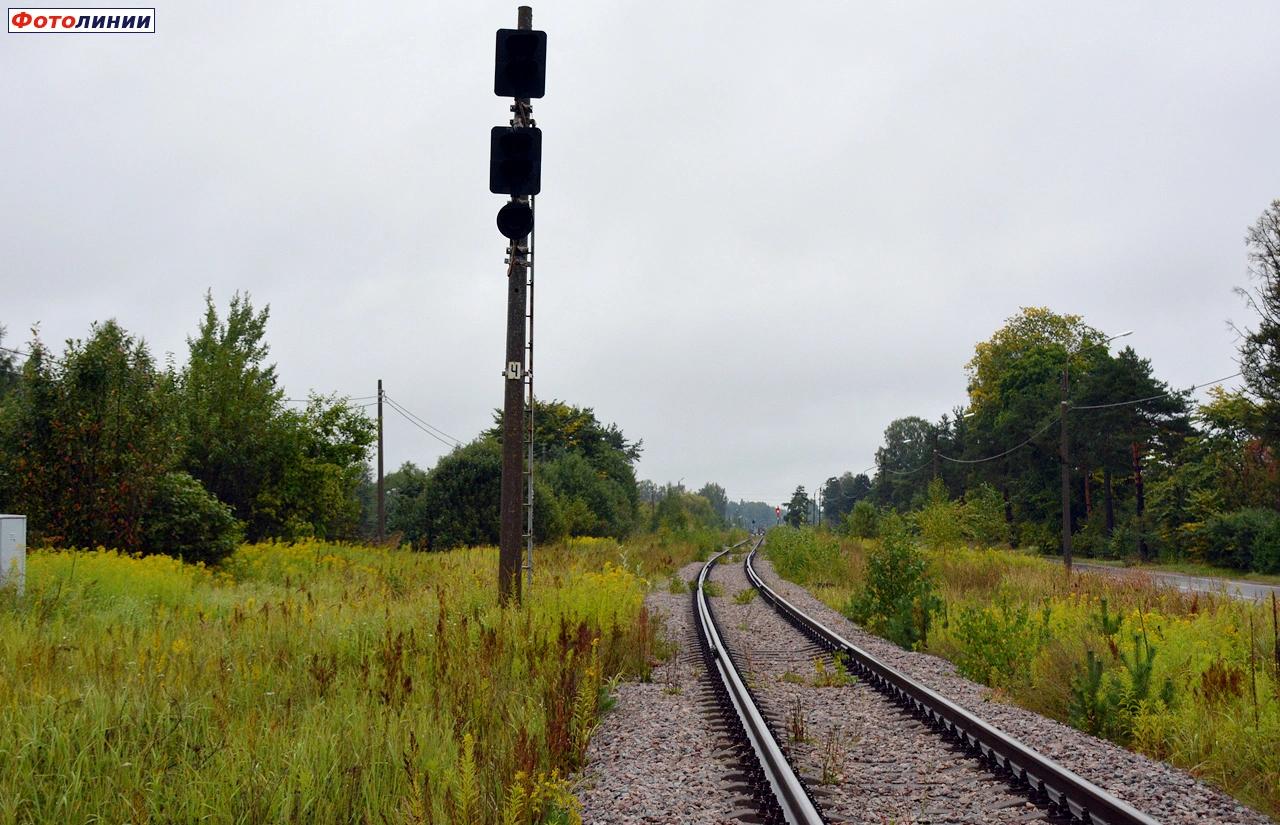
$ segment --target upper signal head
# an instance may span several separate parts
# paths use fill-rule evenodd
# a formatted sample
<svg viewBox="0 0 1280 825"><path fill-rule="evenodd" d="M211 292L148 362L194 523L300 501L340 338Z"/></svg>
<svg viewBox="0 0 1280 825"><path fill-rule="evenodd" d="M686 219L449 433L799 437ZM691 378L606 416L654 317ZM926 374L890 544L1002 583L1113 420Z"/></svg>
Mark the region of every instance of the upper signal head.
<svg viewBox="0 0 1280 825"><path fill-rule="evenodd" d="M526 99L541 98L545 94L546 33L542 31L513 29L498 29L496 35L495 80L494 89L497 96Z"/></svg>

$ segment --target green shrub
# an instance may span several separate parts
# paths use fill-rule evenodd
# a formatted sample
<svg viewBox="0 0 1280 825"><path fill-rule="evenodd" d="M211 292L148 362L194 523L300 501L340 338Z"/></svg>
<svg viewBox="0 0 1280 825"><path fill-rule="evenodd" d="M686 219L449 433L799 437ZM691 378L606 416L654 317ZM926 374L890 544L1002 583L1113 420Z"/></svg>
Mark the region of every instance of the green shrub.
<svg viewBox="0 0 1280 825"><path fill-rule="evenodd" d="M964 539L964 508L959 502L950 500L946 487L941 479L935 478L929 484L927 501L923 508L913 515L922 539L927 546L933 549L955 546Z"/></svg>
<svg viewBox="0 0 1280 825"><path fill-rule="evenodd" d="M1123 695L1119 684L1116 680L1104 677L1104 662L1093 651L1088 650L1084 670L1078 669L1070 684L1069 722L1072 726L1092 734L1118 740L1122 738L1125 725L1121 718L1123 707Z"/></svg>
<svg viewBox="0 0 1280 825"><path fill-rule="evenodd" d="M900 520L886 519L886 530L879 545L867 552L865 589L845 605L843 612L856 622L906 648L910 648L927 643L930 616L941 605L929 576L927 561L905 529Z"/></svg>
<svg viewBox="0 0 1280 825"><path fill-rule="evenodd" d="M1118 559L1127 558L1140 558L1141 554L1140 543L1140 538L1146 537L1148 558L1152 555L1154 549L1152 543L1154 537L1150 532L1140 530L1137 518L1132 516L1122 519L1118 519L1104 551L1099 554L1105 557Z"/></svg>
<svg viewBox="0 0 1280 825"><path fill-rule="evenodd" d="M845 519L845 526L846 532L854 537L868 539L877 537L879 533L879 513L874 505L865 498L856 502L850 512Z"/></svg>
<svg viewBox="0 0 1280 825"><path fill-rule="evenodd" d="M1003 497L999 491L984 482L966 493L963 511L963 530L966 538L979 544L986 545L1006 544L1009 540L1009 528L1006 523Z"/></svg>
<svg viewBox="0 0 1280 825"><path fill-rule="evenodd" d="M1122 678L1116 673L1106 671L1104 660L1091 650L1087 652L1085 667L1077 670L1071 684L1069 719L1073 726L1127 745L1133 738L1135 716L1152 701L1158 699L1161 707L1170 707L1175 702L1175 691L1172 681L1167 678L1163 681L1159 697L1152 697L1151 692L1157 649L1143 632L1132 634L1131 651L1123 652L1111 641L1113 658L1118 660L1127 678ZM1102 623L1106 630L1106 609L1104 603ZM1111 628L1118 629L1118 616Z"/></svg>
<svg viewBox="0 0 1280 825"><path fill-rule="evenodd" d="M241 528L230 508L205 489L195 478L184 472L170 472L157 479L142 529L143 551L149 554L167 554L191 563L202 562L211 566L232 554L240 542Z"/></svg>
<svg viewBox="0 0 1280 825"><path fill-rule="evenodd" d="M1105 515L1099 510L1095 510L1093 514L1081 525L1079 530L1073 536L1073 550L1078 556L1104 558L1116 558L1114 547L1118 546L1113 540L1113 536L1106 534ZM1136 545L1132 545L1128 554L1122 553L1120 557L1131 554Z"/></svg>
<svg viewBox="0 0 1280 825"><path fill-rule="evenodd" d="M814 585L837 583L843 581L847 563L836 537L824 532L820 533L808 528L797 528L784 526L775 528L769 532L767 545L769 557L779 575L787 579Z"/></svg>
<svg viewBox="0 0 1280 825"><path fill-rule="evenodd" d="M1213 564L1263 572L1280 572L1280 514L1273 510L1261 508L1248 508L1214 516L1207 521L1202 532L1206 548L1206 560Z"/></svg>
<svg viewBox="0 0 1280 825"><path fill-rule="evenodd" d="M1028 521L1017 525L1019 545L1031 552L1037 552L1045 554L1057 554L1061 551L1060 532L1059 527L1054 524Z"/></svg>
<svg viewBox="0 0 1280 825"><path fill-rule="evenodd" d="M1032 662L1049 638L1049 611L1046 607L1039 617L1033 617L1026 603L1012 604L1003 598L994 606L968 606L963 608L954 620L956 637L963 644L956 657L956 664L963 675L988 685L1002 687L1019 686L1029 682Z"/></svg>

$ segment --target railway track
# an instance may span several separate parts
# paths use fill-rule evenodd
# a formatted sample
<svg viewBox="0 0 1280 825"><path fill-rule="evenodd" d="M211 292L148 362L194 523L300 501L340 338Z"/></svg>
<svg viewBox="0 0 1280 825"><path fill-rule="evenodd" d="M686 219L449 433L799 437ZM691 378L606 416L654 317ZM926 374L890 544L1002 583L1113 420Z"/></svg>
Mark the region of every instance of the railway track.
<svg viewBox="0 0 1280 825"><path fill-rule="evenodd" d="M838 658L852 675L893 703L901 714L914 718L937 734L939 747L966 754L978 772L989 777L990 796L1009 796L1010 790L1041 807L1044 817L1057 821L1112 825L1156 825L1156 821L848 641L794 605L767 584L752 565L763 538L744 555L742 571L752 589L814 648ZM742 654L730 649L705 591L715 566L740 543L711 559L700 572L694 594L695 625L723 730L731 735L731 749L742 769L738 791L749 797L759 812L759 822L810 825L827 822L812 790L788 759L774 725L769 722L780 709L762 707L750 686L750 667L740 667ZM994 806L1008 808L1012 803L997 800ZM765 651L765 655L781 655L781 651Z"/></svg>
<svg viewBox="0 0 1280 825"><path fill-rule="evenodd" d="M744 793L759 811L762 822L768 825L821 825L825 823L807 789L784 755L775 734L741 675L723 639L706 595L706 583L713 568L722 557L745 542L717 553L701 570L693 595L696 629L723 727L730 736L731 747L744 769L739 778L743 783L737 790Z"/></svg>

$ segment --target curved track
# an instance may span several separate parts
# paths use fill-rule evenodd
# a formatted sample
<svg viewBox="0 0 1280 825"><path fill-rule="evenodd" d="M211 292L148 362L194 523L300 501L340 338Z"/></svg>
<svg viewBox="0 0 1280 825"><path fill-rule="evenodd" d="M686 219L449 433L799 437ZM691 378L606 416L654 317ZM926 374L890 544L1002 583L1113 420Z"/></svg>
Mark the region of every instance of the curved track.
<svg viewBox="0 0 1280 825"><path fill-rule="evenodd" d="M714 565L733 548L727 548L707 562L700 573L693 596L696 625L708 674L711 678L722 721L733 734L732 747L743 765L747 792L759 811L763 822L772 825L823 825L825 821L817 809L805 786L785 757L771 728L734 663L719 631L705 591L707 579Z"/></svg>

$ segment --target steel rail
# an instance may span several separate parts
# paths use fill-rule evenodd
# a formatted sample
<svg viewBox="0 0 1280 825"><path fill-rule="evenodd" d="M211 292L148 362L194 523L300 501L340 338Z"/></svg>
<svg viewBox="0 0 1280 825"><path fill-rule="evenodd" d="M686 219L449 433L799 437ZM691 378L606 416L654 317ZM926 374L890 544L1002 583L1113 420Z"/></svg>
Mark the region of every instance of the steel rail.
<svg viewBox="0 0 1280 825"><path fill-rule="evenodd" d="M843 638L789 602L763 581L752 565L759 541L746 556L743 567L750 582L784 617L818 644L846 657L849 669L898 703L919 716L945 736L953 737L972 754L985 762L989 769L1025 789L1053 811L1089 825L1159 825L1158 821L1134 808L1053 760L1043 755Z"/></svg>
<svg viewBox="0 0 1280 825"><path fill-rule="evenodd" d="M789 825L821 825L825 823L801 781L788 762L732 660L723 642L705 593L705 583L714 565L733 548L725 548L706 563L699 575L695 592L695 607L699 635L707 655L709 671L713 665L741 724L743 731L754 752L783 817Z"/></svg>

